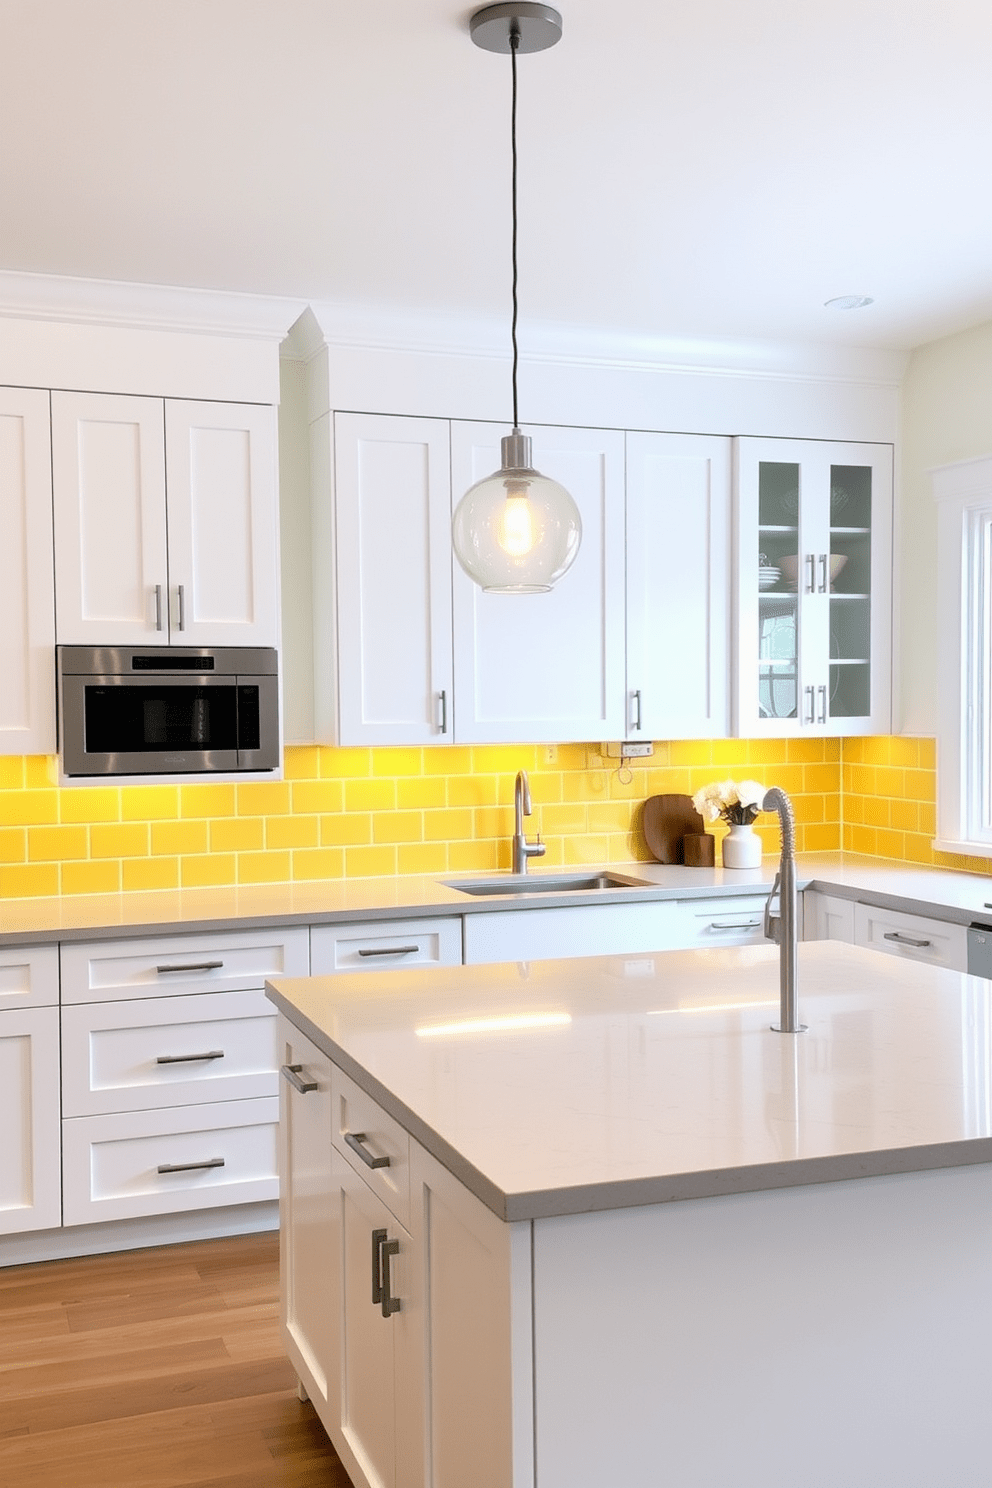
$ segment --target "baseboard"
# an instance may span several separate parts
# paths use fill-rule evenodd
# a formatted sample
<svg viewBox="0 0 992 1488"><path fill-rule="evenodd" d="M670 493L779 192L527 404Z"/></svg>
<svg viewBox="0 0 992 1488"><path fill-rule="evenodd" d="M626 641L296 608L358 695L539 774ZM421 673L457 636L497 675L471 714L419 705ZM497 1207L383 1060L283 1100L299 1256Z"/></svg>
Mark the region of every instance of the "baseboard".
<svg viewBox="0 0 992 1488"><path fill-rule="evenodd" d="M242 1205L56 1229L0 1238L0 1267L23 1265L46 1261L274 1230L278 1228L278 1201Z"/></svg>

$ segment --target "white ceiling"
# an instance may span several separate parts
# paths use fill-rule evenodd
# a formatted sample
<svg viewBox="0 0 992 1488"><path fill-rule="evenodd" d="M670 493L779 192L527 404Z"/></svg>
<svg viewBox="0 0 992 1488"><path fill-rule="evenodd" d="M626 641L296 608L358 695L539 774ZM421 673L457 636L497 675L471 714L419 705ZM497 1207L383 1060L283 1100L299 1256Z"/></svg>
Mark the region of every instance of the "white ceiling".
<svg viewBox="0 0 992 1488"><path fill-rule="evenodd" d="M520 59L521 330L531 321L656 337L765 338L905 348L992 317L992 4L979 0L562 0L564 39L554 50ZM427 0L0 0L0 269L214 289L473 317L506 315L509 295L509 60L478 50L467 36L471 6ZM823 301L852 291L876 297L865 311L825 310Z"/></svg>

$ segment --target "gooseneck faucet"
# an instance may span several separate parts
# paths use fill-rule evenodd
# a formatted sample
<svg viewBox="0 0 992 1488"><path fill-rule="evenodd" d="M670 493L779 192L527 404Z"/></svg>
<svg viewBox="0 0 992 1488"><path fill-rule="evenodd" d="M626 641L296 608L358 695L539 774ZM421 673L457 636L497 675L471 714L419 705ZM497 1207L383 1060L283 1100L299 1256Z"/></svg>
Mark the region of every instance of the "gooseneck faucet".
<svg viewBox="0 0 992 1488"><path fill-rule="evenodd" d="M796 881L795 844L795 821L792 805L787 795L779 787L771 787L763 798L762 811L777 811L780 819L782 843L780 865L765 907L764 932L766 937L777 942L780 949L780 1023L773 1030L785 1033L805 1032L806 1026L798 1022L797 998L798 920L798 901ZM779 896L779 914L772 915L772 902L777 891Z"/></svg>
<svg viewBox="0 0 992 1488"><path fill-rule="evenodd" d="M514 797L515 811L515 830L512 843L512 871L516 874L526 874L529 857L544 855L547 846L540 841L540 835L535 843L528 843L523 830L523 817L532 813L532 807L529 783L526 771L521 769L516 776Z"/></svg>

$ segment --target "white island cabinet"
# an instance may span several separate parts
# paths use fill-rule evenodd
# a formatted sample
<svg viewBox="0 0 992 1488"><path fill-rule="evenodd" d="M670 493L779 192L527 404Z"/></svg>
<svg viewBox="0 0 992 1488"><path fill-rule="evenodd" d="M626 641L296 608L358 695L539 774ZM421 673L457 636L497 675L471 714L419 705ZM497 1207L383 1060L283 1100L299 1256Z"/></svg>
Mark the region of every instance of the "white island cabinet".
<svg viewBox="0 0 992 1488"><path fill-rule="evenodd" d="M984 1362L992 1312L992 1112L989 1107L992 982L824 941L799 947L801 1036L773 1032L779 972L775 950L750 948L535 963L527 971L500 965L277 981L268 992L282 1014L280 1046L312 1092L283 1091L284 1250L297 1270L283 1290L289 1353L354 1484L497 1488L797 1488L985 1487L988 1481Z"/></svg>

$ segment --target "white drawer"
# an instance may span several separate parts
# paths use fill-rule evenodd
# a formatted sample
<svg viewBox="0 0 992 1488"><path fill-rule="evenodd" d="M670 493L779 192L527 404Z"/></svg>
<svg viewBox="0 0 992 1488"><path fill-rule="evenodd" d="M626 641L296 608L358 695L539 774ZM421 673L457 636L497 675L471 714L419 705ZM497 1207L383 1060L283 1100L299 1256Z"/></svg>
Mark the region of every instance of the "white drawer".
<svg viewBox="0 0 992 1488"><path fill-rule="evenodd" d="M66 1006L62 1014L63 1116L73 1117L222 1100L246 1099L277 1094L276 1015L262 990L114 1002Z"/></svg>
<svg viewBox="0 0 992 1488"><path fill-rule="evenodd" d="M766 943L763 926L767 894L754 896L719 897L679 901L677 907L683 947L687 948Z"/></svg>
<svg viewBox="0 0 992 1488"><path fill-rule="evenodd" d="M332 1064L331 1075L332 1117L332 1141L341 1154L405 1227L410 1228L410 1139L407 1132L343 1072Z"/></svg>
<svg viewBox="0 0 992 1488"><path fill-rule="evenodd" d="M311 974L319 975L359 971L380 971L394 967L406 967L418 965L460 965L462 961L462 940L461 917L455 916L449 918L367 922L318 926L311 930Z"/></svg>
<svg viewBox="0 0 992 1488"><path fill-rule="evenodd" d="M59 969L58 948L55 944L43 946L0 948L0 1010L44 1006L57 1006L59 1002Z"/></svg>
<svg viewBox="0 0 992 1488"><path fill-rule="evenodd" d="M63 1122L63 1222L66 1226L273 1199L278 1195L277 1158L278 1098L70 1119Z"/></svg>
<svg viewBox="0 0 992 1488"><path fill-rule="evenodd" d="M309 971L309 948L307 927L215 933L65 944L61 945L62 1004L186 994L195 991L224 991L264 986L265 979L286 976L306 976Z"/></svg>
<svg viewBox="0 0 992 1488"><path fill-rule="evenodd" d="M858 903L855 907L855 943L893 955L961 971L967 970L967 931L966 926Z"/></svg>

